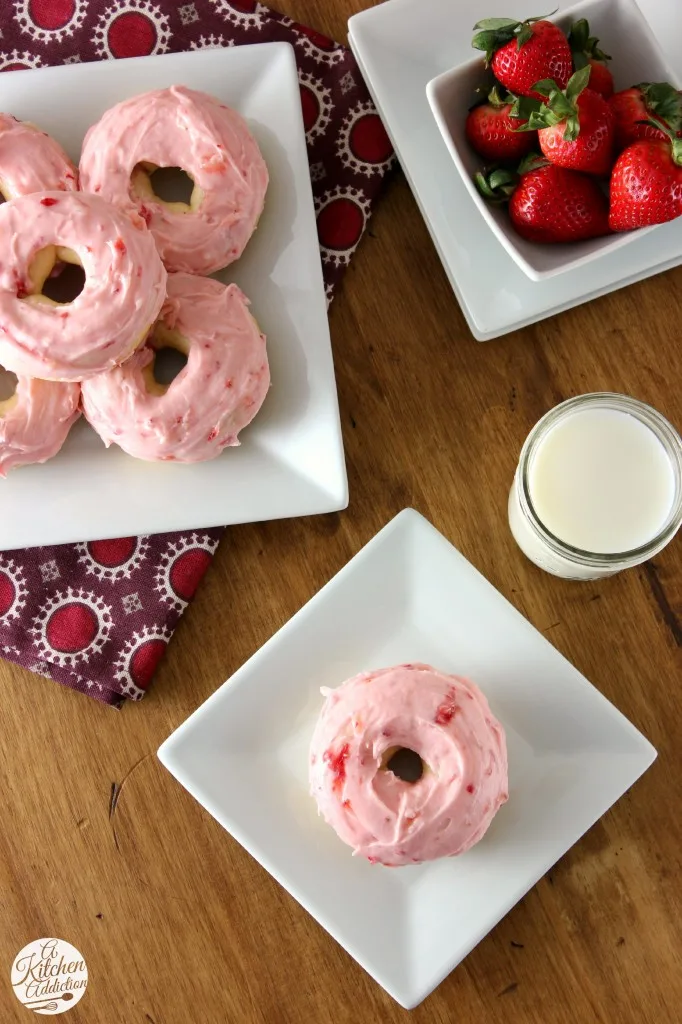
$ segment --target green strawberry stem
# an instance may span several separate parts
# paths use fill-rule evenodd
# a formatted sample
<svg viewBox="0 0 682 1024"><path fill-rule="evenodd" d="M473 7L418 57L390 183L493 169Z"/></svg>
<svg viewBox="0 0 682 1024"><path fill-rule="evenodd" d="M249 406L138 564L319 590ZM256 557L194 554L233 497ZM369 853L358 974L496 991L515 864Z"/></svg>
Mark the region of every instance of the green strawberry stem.
<svg viewBox="0 0 682 1024"><path fill-rule="evenodd" d="M544 156L534 152L531 152L524 157L518 167L517 172L520 176L545 166L549 166L550 161Z"/></svg>
<svg viewBox="0 0 682 1024"><path fill-rule="evenodd" d="M600 49L598 45L599 41L597 37L590 36L589 29L589 22L585 19L580 19L573 24L568 35L569 44L573 54L575 70L579 70L588 65L590 59L604 62L611 60L610 56Z"/></svg>
<svg viewBox="0 0 682 1024"><path fill-rule="evenodd" d="M516 37L518 50L532 37L532 25L556 14L557 8L548 15L543 15L529 18L524 21L506 18L486 18L473 25L475 34L472 40L472 47L484 51L486 55L486 66L490 63L495 52Z"/></svg>
<svg viewBox="0 0 682 1024"><path fill-rule="evenodd" d="M508 116L528 121L532 114L540 111L542 104L540 101L531 97L519 96L514 97L510 95L513 102Z"/></svg>
<svg viewBox="0 0 682 1024"><path fill-rule="evenodd" d="M637 86L644 96L647 108L651 113L661 118L675 131L682 129L682 95L670 83L661 82L659 83L643 83Z"/></svg>
<svg viewBox="0 0 682 1024"><path fill-rule="evenodd" d="M592 69L588 65L573 74L563 92L551 78L534 83L533 90L547 97L546 102L540 105L539 109L530 113L527 123L516 130L521 131L537 130L549 127L565 122L563 138L568 142L577 140L580 132L580 125L577 101L579 96L587 86Z"/></svg>
<svg viewBox="0 0 682 1024"><path fill-rule="evenodd" d="M519 165L516 172L496 165L474 174L474 181L479 191L487 201L497 205L503 204L509 200L517 187L520 177L530 171L538 169L549 164L548 160L539 154L531 152L525 156Z"/></svg>
<svg viewBox="0 0 682 1024"><path fill-rule="evenodd" d="M518 175L514 172L498 166L484 171L480 171L475 174L474 181L479 191L487 201L497 205L507 202L515 190L518 182Z"/></svg>

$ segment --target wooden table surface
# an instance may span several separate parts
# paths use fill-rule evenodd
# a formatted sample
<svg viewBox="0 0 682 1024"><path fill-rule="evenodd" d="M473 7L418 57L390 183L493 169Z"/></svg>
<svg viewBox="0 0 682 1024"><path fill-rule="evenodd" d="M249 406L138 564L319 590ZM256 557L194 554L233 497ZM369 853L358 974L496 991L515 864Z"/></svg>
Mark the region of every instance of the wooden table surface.
<svg viewBox="0 0 682 1024"><path fill-rule="evenodd" d="M331 310L331 325L350 487L350 508L341 514L231 528L179 629L147 699L117 712L2 661L3 722L0 762L0 1020L28 1020L9 987L9 967L24 943L53 934L74 944L87 959L90 979L85 999L64 1018L73 1024L388 1024L394 1022L516 1024L663 1024L680 1020L682 1001L682 843L681 674L682 542L680 538L651 563L599 583L569 583L542 573L522 557L509 534L505 505L520 446L533 422L558 401L583 392L609 389L642 398L682 427L681 268L491 343L477 344L470 335L403 175L395 172ZM660 756L652 768L528 894L411 1016L394 1003L297 903L172 779L154 756L159 743L260 646L399 510L409 505L423 512L506 597L655 744ZM348 18L365 0L282 0L280 9L341 39ZM114 783L119 793L113 816L109 811Z"/></svg>

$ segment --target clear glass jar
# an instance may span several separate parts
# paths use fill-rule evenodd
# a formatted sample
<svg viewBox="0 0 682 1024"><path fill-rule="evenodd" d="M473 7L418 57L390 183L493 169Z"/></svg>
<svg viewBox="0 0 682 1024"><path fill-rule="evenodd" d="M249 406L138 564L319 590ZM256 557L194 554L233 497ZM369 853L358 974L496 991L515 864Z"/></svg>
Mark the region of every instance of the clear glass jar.
<svg viewBox="0 0 682 1024"><path fill-rule="evenodd" d="M562 403L551 410L537 423L525 441L510 493L508 508L510 529L518 545L527 557L545 571L564 578L583 580L602 578L646 561L668 544L682 524L682 439L673 426L655 409L631 397L605 392L579 396ZM582 550L565 543L553 534L542 522L533 507L529 478L530 465L543 440L560 419L587 408L595 408L627 413L637 419L654 433L670 460L674 478L674 496L668 517L659 532L644 545L623 552L606 554Z"/></svg>

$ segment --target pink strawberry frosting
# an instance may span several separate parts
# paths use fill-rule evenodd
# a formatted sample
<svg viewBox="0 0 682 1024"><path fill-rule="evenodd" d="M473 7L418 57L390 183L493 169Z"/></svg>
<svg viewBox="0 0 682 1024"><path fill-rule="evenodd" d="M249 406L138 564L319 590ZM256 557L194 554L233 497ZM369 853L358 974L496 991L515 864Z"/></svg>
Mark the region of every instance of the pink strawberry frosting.
<svg viewBox="0 0 682 1024"><path fill-rule="evenodd" d="M39 191L52 190L73 191L77 189L77 173L76 169L60 145L51 137L32 124L20 121L10 115L0 113L0 191L7 200Z"/></svg>
<svg viewBox="0 0 682 1024"><path fill-rule="evenodd" d="M492 714L484 694L471 682L422 664L407 664L359 674L334 690L321 690L326 697L310 747L310 785L320 813L357 855L388 866L400 866L463 853L481 839L502 803L508 799L507 751L504 730ZM402 748L412 750L422 758L423 774L417 782L405 782L385 767L392 751Z"/></svg>
<svg viewBox="0 0 682 1024"><path fill-rule="evenodd" d="M134 351L159 313L165 297L166 272L156 250L153 237L139 217L131 218L99 197L75 192L47 191L23 196L0 206L0 363L17 374L52 380L79 381L117 365ZM35 255L51 246L65 247L77 256L84 269L86 281L82 291L70 304L54 304L39 294L29 272Z"/></svg>
<svg viewBox="0 0 682 1024"><path fill-rule="evenodd" d="M227 266L241 255L252 234L262 210L268 182L268 171L256 141L240 115L211 96L180 85L132 97L108 110L85 136L80 165L82 190L98 193L123 209L143 214L148 223L167 269L205 275ZM139 164L148 168L181 167L192 179L196 188L191 206L164 203L149 190L141 194L132 180Z"/></svg>
<svg viewBox="0 0 682 1024"><path fill-rule="evenodd" d="M84 382L82 390L84 414L108 446L113 441L131 455L140 459L186 462L206 461L218 455L225 447L239 445L238 434L255 416L267 395L270 379L265 340L248 308L249 302L236 285L225 285L213 279L179 273L168 275L168 296L158 324L145 345L123 366ZM176 346L187 353L187 363L165 390L155 383L152 372L156 349Z"/></svg>
<svg viewBox="0 0 682 1024"><path fill-rule="evenodd" d="M4 477L10 470L20 466L47 461L60 450L72 425L79 415L80 388L78 384L47 381L18 376L14 396L0 402L0 476Z"/></svg>

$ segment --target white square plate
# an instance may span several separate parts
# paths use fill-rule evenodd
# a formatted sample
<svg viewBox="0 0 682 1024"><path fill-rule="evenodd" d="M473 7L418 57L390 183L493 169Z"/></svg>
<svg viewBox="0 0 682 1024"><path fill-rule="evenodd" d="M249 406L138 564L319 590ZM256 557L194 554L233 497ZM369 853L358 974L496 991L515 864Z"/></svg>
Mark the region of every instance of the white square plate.
<svg viewBox="0 0 682 1024"><path fill-rule="evenodd" d="M0 109L34 122L57 138L77 163L85 130L110 106L137 93L181 83L216 96L245 116L258 140L270 171L270 183L259 227L241 259L217 277L238 283L250 298L254 314L267 336L272 385L261 412L242 436L242 445L207 463L184 466L136 461L114 446L107 450L85 422L76 423L61 453L46 465L21 468L0 482L0 549L169 531L328 512L346 507L348 495L335 381L296 67L292 47L285 42L58 67L0 75Z"/></svg>
<svg viewBox="0 0 682 1024"><path fill-rule="evenodd" d="M472 333L480 342L491 339L682 263L682 219L663 225L599 260L541 282L531 281L491 233L457 171L429 107L426 90L428 81L471 58L472 27L481 17L510 16L510 0L430 0L391 0L353 16L349 22L349 40L374 100L380 112ZM675 0L640 0L640 7L678 79L682 74L682 6ZM530 0L517 0L512 12L519 19L539 13ZM601 40L606 52L610 52L607 32ZM561 9L571 8L570 0Z"/></svg>
<svg viewBox="0 0 682 1024"><path fill-rule="evenodd" d="M527 891L632 784L656 758L650 743L574 668L418 513L407 509L396 517L160 747L159 758L188 791L241 843L398 1002L409 1009L425 998ZM510 797L481 843L461 857L391 870L355 857L318 815L308 791L307 764L310 737L322 704L320 685L333 687L359 671L409 661L430 662L445 671L468 675L480 684L507 733L510 769Z"/></svg>

